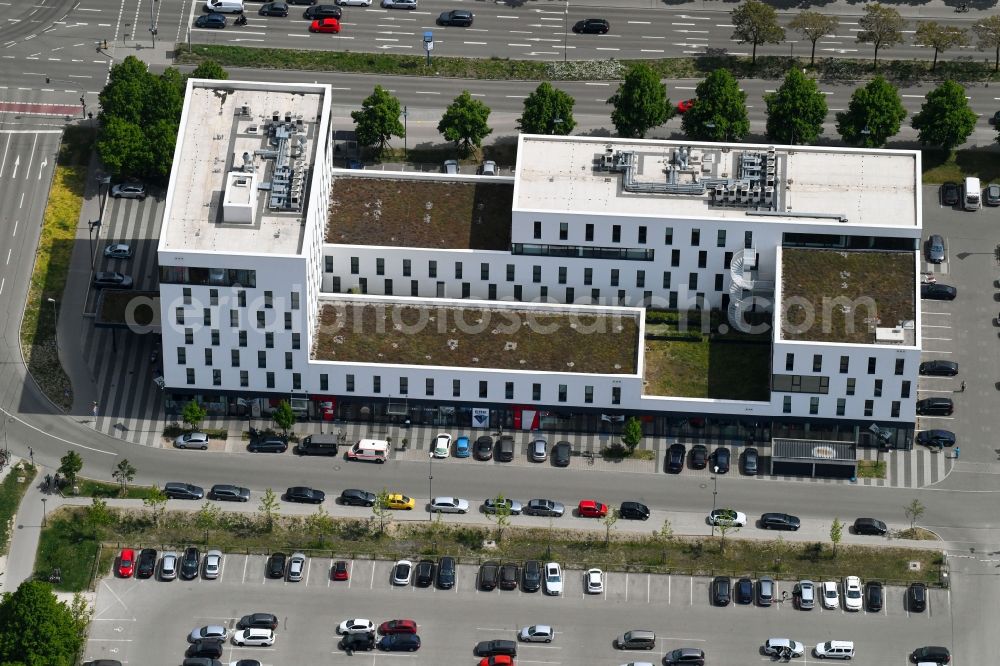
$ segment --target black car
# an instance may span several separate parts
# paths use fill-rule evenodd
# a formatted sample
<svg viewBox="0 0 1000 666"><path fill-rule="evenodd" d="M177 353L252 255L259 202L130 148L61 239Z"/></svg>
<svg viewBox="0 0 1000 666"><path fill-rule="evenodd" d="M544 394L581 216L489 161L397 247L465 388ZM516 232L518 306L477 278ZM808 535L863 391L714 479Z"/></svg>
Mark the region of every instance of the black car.
<svg viewBox="0 0 1000 666"><path fill-rule="evenodd" d="M664 666L686 665L693 666L704 666L705 660L705 652L699 648L680 648L668 652L663 658L663 662Z"/></svg>
<svg viewBox="0 0 1000 666"><path fill-rule="evenodd" d="M131 276L123 274L119 272L96 272L93 278L93 284L95 288L106 288L131 289L133 284L133 280Z"/></svg>
<svg viewBox="0 0 1000 666"><path fill-rule="evenodd" d="M951 416L954 410L954 404L952 398L940 397L919 399L916 403L916 413L919 415L928 415Z"/></svg>
<svg viewBox="0 0 1000 666"><path fill-rule="evenodd" d="M255 613L243 616L237 623L237 629L257 628L276 629L278 625L278 618L274 614L268 613Z"/></svg>
<svg viewBox="0 0 1000 666"><path fill-rule="evenodd" d="M267 2L262 5L259 10L259 15L266 16L271 16L284 17L288 16L289 8L286 2Z"/></svg>
<svg viewBox="0 0 1000 666"><path fill-rule="evenodd" d="M570 464L572 452L572 446L570 442L564 441L558 441L553 447L551 451L551 460L553 465L559 467L566 467Z"/></svg>
<svg viewBox="0 0 1000 666"><path fill-rule="evenodd" d="M956 436L954 432L946 430L935 429L918 432L916 439L917 443L924 446L933 447L940 449L954 446L956 442Z"/></svg>
<svg viewBox="0 0 1000 666"><path fill-rule="evenodd" d="M135 577L140 578L149 578L154 574L157 560L157 550L150 548L143 548L140 552L137 562Z"/></svg>
<svg viewBox="0 0 1000 666"><path fill-rule="evenodd" d="M721 447L714 450L712 454L713 463L712 464L714 473L723 474L729 471L731 463L731 450L725 447Z"/></svg>
<svg viewBox="0 0 1000 666"><path fill-rule="evenodd" d="M706 446L700 444L696 444L692 448L690 456L689 466L693 469L703 469L707 466L708 454L708 450Z"/></svg>
<svg viewBox="0 0 1000 666"><path fill-rule="evenodd" d="M200 561L200 553L196 547L189 547L185 549L182 559L180 574L181 578L188 580L196 578L198 576Z"/></svg>
<svg viewBox="0 0 1000 666"><path fill-rule="evenodd" d="M419 649L421 642L419 636L415 634L391 634L382 637L378 644L380 649L386 651L415 651Z"/></svg>
<svg viewBox="0 0 1000 666"><path fill-rule="evenodd" d="M509 435L501 435L497 443L495 455L497 461L504 462L512 462L514 455L514 438Z"/></svg>
<svg viewBox="0 0 1000 666"><path fill-rule="evenodd" d="M927 604L927 586L923 583L911 583L907 590L906 596L908 609L913 612L925 612Z"/></svg>
<svg viewBox="0 0 1000 666"><path fill-rule="evenodd" d="M222 14L216 13L208 13L197 18L195 22L195 27L200 28L207 28L218 29L225 28L227 24L227 20Z"/></svg>
<svg viewBox="0 0 1000 666"><path fill-rule="evenodd" d="M312 5L316 3L316 0L289 0L289 4L298 5Z"/></svg>
<svg viewBox="0 0 1000 666"><path fill-rule="evenodd" d="M939 646L924 646L913 651L910 656L910 661L916 663L932 663L940 665L946 665L950 663L951 657L950 652L947 647Z"/></svg>
<svg viewBox="0 0 1000 666"><path fill-rule="evenodd" d="M684 444L676 443L669 447L667 455L667 471L671 473L679 473L683 470L684 462L686 455L686 448Z"/></svg>
<svg viewBox="0 0 1000 666"><path fill-rule="evenodd" d="M515 590L518 584L519 574L517 565L512 563L505 563L501 566L499 574L498 587L503 590Z"/></svg>
<svg viewBox="0 0 1000 666"><path fill-rule="evenodd" d="M726 606L730 603L731 595L731 579L727 576L719 576L713 579L712 586L712 604L716 606Z"/></svg>
<svg viewBox="0 0 1000 666"><path fill-rule="evenodd" d="M370 651L375 647L376 641L373 633L351 633L343 635L338 644L338 648L345 651Z"/></svg>
<svg viewBox="0 0 1000 666"><path fill-rule="evenodd" d="M192 484L176 482L168 482L163 486L163 491L167 498L172 499L182 499L195 500L202 499L204 495L204 490L200 487Z"/></svg>
<svg viewBox="0 0 1000 666"><path fill-rule="evenodd" d="M950 206L954 206L958 204L960 200L960 189L958 184L953 182L945 182L941 187L941 200L943 205Z"/></svg>
<svg viewBox="0 0 1000 666"><path fill-rule="evenodd" d="M796 516L790 514L770 512L762 514L760 524L763 529L773 529L797 531L800 527L800 519Z"/></svg>
<svg viewBox="0 0 1000 666"><path fill-rule="evenodd" d="M481 565L478 577L478 586L480 590L490 591L496 589L498 583L499 571L499 563L490 561Z"/></svg>
<svg viewBox="0 0 1000 666"><path fill-rule="evenodd" d="M883 609L884 593L882 582L873 581L869 581L865 583L864 592L864 597L867 608L869 612L879 612Z"/></svg>
<svg viewBox="0 0 1000 666"><path fill-rule="evenodd" d="M932 360L921 363L919 367L919 372L921 375L953 377L957 375L959 370L958 363L952 361L940 360Z"/></svg>
<svg viewBox="0 0 1000 666"><path fill-rule="evenodd" d="M309 20L314 20L326 18L332 18L341 19L342 15L342 11L339 6L330 4L321 4L308 7L303 14L303 18Z"/></svg>
<svg viewBox="0 0 1000 666"><path fill-rule="evenodd" d="M433 561L425 559L418 562L415 568L414 575L415 584L419 587L428 587L434 582L435 565Z"/></svg>
<svg viewBox="0 0 1000 666"><path fill-rule="evenodd" d="M605 34L610 30L610 25L608 21L604 19L594 18L589 18L581 20L574 24L573 29L574 33L599 34Z"/></svg>
<svg viewBox="0 0 1000 666"><path fill-rule="evenodd" d="M345 489L341 494L339 500L342 505L373 507L377 499L376 495L370 492L358 489Z"/></svg>
<svg viewBox="0 0 1000 666"><path fill-rule="evenodd" d="M286 501L304 503L321 504L325 499L325 492L307 487L291 487L286 490L285 497Z"/></svg>
<svg viewBox="0 0 1000 666"><path fill-rule="evenodd" d="M517 653L517 642L512 640L497 639L497 640L482 641L475 646L474 651L474 655L478 657L489 657L499 655L504 655L512 657L516 657Z"/></svg>
<svg viewBox="0 0 1000 666"><path fill-rule="evenodd" d="M437 24L443 26L454 26L467 27L473 25L474 16L472 12L467 10L452 10L441 13L437 20Z"/></svg>
<svg viewBox="0 0 1000 666"><path fill-rule="evenodd" d="M214 659L218 659L222 657L224 642L218 639L204 639L196 641L190 645L184 656L191 658L200 657Z"/></svg>
<svg viewBox="0 0 1000 666"><path fill-rule="evenodd" d="M490 460L493 456L493 440L491 436L487 435L483 435L476 439L473 448L473 456L478 460Z"/></svg>
<svg viewBox="0 0 1000 666"><path fill-rule="evenodd" d="M921 298L933 300L954 300L957 296L957 289L953 286L940 283L926 284L928 283L921 283Z"/></svg>
<svg viewBox="0 0 1000 666"><path fill-rule="evenodd" d="M855 520L853 527L855 534L864 535L870 535L883 536L887 534L887 526L883 521L872 518L859 518Z"/></svg>
<svg viewBox="0 0 1000 666"><path fill-rule="evenodd" d="M739 579L735 586L735 600L737 604L748 605L753 602L754 594L754 590L753 581L749 578L745 577Z"/></svg>
<svg viewBox="0 0 1000 666"><path fill-rule="evenodd" d="M744 475L752 475L754 476L758 474L759 453L757 449L752 447L744 450L742 457L742 467Z"/></svg>
<svg viewBox="0 0 1000 666"><path fill-rule="evenodd" d="M540 589L542 577L542 567L540 562L536 560L526 560L522 568L521 590L525 592L535 592Z"/></svg>
<svg viewBox="0 0 1000 666"><path fill-rule="evenodd" d="M439 557L437 568L437 579L436 584L439 589L450 589L454 586L456 575L456 563L454 558L449 556Z"/></svg>
<svg viewBox="0 0 1000 666"><path fill-rule="evenodd" d="M225 484L216 484L210 489L208 498L212 500L248 502L250 497L250 492L248 488Z"/></svg>
<svg viewBox="0 0 1000 666"><path fill-rule="evenodd" d="M933 234L929 236L926 246L926 254L928 263L939 264L945 260L946 255L943 237L937 234Z"/></svg>
<svg viewBox="0 0 1000 666"><path fill-rule="evenodd" d="M284 577L287 560L286 554L279 552L273 552L267 560L267 577L279 579Z"/></svg>
<svg viewBox="0 0 1000 666"><path fill-rule="evenodd" d="M247 451L252 452L284 453L288 447L287 438L275 435L262 435L255 437L252 436L251 442L247 445Z"/></svg>
<svg viewBox="0 0 1000 666"><path fill-rule="evenodd" d="M1000 206L1000 184L992 183L985 188L983 199L984 204L991 206Z"/></svg>
<svg viewBox="0 0 1000 666"><path fill-rule="evenodd" d="M648 507L642 503L631 501L627 501L622 503L618 511L618 518L634 520L647 520L650 515L650 511Z"/></svg>

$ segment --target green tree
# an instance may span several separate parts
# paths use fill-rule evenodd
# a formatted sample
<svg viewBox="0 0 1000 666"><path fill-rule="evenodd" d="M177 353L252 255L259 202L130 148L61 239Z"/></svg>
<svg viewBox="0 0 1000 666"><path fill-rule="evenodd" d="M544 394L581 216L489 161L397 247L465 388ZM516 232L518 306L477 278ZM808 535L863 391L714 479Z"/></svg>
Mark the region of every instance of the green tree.
<svg viewBox="0 0 1000 666"><path fill-rule="evenodd" d="M939 54L957 46L966 46L969 42L967 30L954 26L946 26L933 21L919 23L915 33L915 41L923 45L934 49L934 57L932 67L932 71L936 70L936 65Z"/></svg>
<svg viewBox="0 0 1000 666"><path fill-rule="evenodd" d="M112 471L112 476L120 484L120 497L126 497L128 484L133 480L137 471L135 467L126 459L122 459Z"/></svg>
<svg viewBox="0 0 1000 666"><path fill-rule="evenodd" d="M730 12L734 29L732 38L737 40L739 44L752 43L752 64L755 64L757 46L761 44L777 44L785 40L785 32L778 22L775 8L757 0L748 0Z"/></svg>
<svg viewBox="0 0 1000 666"><path fill-rule="evenodd" d="M623 428L621 438L623 444L627 449L629 454L633 453L643 437L642 426L641 422L635 416L630 416L625 422Z"/></svg>
<svg viewBox="0 0 1000 666"><path fill-rule="evenodd" d="M613 106L611 118L618 134L626 138L643 138L650 129L660 126L672 117L676 112L667 98L666 87L652 68L644 63L636 63L630 67L616 93L606 101Z"/></svg>
<svg viewBox="0 0 1000 666"><path fill-rule="evenodd" d="M116 118L139 127L149 119L144 117L146 100L152 95L153 77L149 74L147 64L134 56L128 56L122 61L112 66L109 75L107 84L99 95L100 109L99 117L103 125L110 118Z"/></svg>
<svg viewBox="0 0 1000 666"><path fill-rule="evenodd" d="M763 95L767 110L766 133L768 140L783 144L813 144L823 131L823 123L828 111L825 95L819 90L815 80L805 75L798 67L789 69L783 83L776 92Z"/></svg>
<svg viewBox="0 0 1000 666"><path fill-rule="evenodd" d="M108 506L107 501L102 498L97 497L93 497L91 504L87 509L86 516L86 522L91 528L96 529L110 525L114 522L114 515Z"/></svg>
<svg viewBox="0 0 1000 666"><path fill-rule="evenodd" d="M287 400L282 400L275 409L272 414L272 419L277 426L286 434L296 421L295 414Z"/></svg>
<svg viewBox="0 0 1000 666"><path fill-rule="evenodd" d="M904 508L904 513L910 522L910 529L915 529L915 522L921 518L925 511L925 507L918 499L914 499L911 503Z"/></svg>
<svg viewBox="0 0 1000 666"><path fill-rule="evenodd" d="M391 521L392 514L388 504L389 491L384 487L381 491L376 494L376 499L372 507L372 512L378 523L380 536L384 534L386 525Z"/></svg>
<svg viewBox="0 0 1000 666"><path fill-rule="evenodd" d="M74 613L74 609L57 600L49 583L29 580L20 584L16 591L3 595L0 605L0 663L11 666L70 666L74 665L86 639L86 614L82 617Z"/></svg>
<svg viewBox="0 0 1000 666"><path fill-rule="evenodd" d="M264 493L260 501L258 508L266 530L270 532L273 528L274 522L280 503L278 496L271 488L267 488Z"/></svg>
<svg viewBox="0 0 1000 666"><path fill-rule="evenodd" d="M326 535L333 531L334 523L333 519L321 505L317 507L315 512L305 518L304 525L306 530L313 538L317 539L322 543L325 539Z"/></svg>
<svg viewBox="0 0 1000 666"><path fill-rule="evenodd" d="M819 39L827 35L834 34L839 24L837 17L826 15L816 11L809 10L798 13L789 24L789 28L797 31L809 40L811 44L810 66L814 64L816 44Z"/></svg>
<svg viewBox="0 0 1000 666"><path fill-rule="evenodd" d="M100 137L97 142L98 151L106 168L117 174L138 174L152 159L152 149L146 143L146 137L141 126L115 116L108 116L102 121Z"/></svg>
<svg viewBox="0 0 1000 666"><path fill-rule="evenodd" d="M746 93L741 90L737 81L728 70L721 68L710 73L696 88L697 102L682 117L682 129L687 137L694 140L723 142L742 139L749 134L750 127L746 106Z"/></svg>
<svg viewBox="0 0 1000 666"><path fill-rule="evenodd" d="M505 529L510 525L511 506L503 494L498 494L494 500L495 504L495 511L491 514L487 512L486 517L496 525L496 541L499 545L503 539Z"/></svg>
<svg viewBox="0 0 1000 666"><path fill-rule="evenodd" d="M606 515L601 519L606 529L606 542L605 544L606 548L610 546L610 534L612 529L617 522L619 518L618 512L614 509L609 509Z"/></svg>
<svg viewBox="0 0 1000 666"><path fill-rule="evenodd" d="M894 8L875 2L864 5L865 13L858 21L861 28L856 37L856 42L872 44L874 48L874 66L877 67L878 53L881 48L890 48L904 42L903 30L906 24L899 12Z"/></svg>
<svg viewBox="0 0 1000 666"><path fill-rule="evenodd" d="M147 495L143 500L144 506L150 510L154 525L159 525L161 519L168 499L167 495L157 485L153 485Z"/></svg>
<svg viewBox="0 0 1000 666"><path fill-rule="evenodd" d="M83 463L82 459L79 454L71 450L60 459L60 466L57 471L60 474L65 478L70 486L75 486L77 475L82 469Z"/></svg>
<svg viewBox="0 0 1000 666"><path fill-rule="evenodd" d="M836 556L838 546L842 540L843 530L843 523L836 517L831 525L829 537L833 545L833 554Z"/></svg>
<svg viewBox="0 0 1000 666"><path fill-rule="evenodd" d="M517 128L520 132L534 134L567 135L575 128L576 122L573 116L574 98L563 91L554 87L548 82L542 82L524 101L522 116L516 121Z"/></svg>
<svg viewBox="0 0 1000 666"><path fill-rule="evenodd" d="M219 507L209 502L204 502L195 513L194 523L196 528L205 532L216 527L222 512Z"/></svg>
<svg viewBox="0 0 1000 666"><path fill-rule="evenodd" d="M887 140L897 134L906 115L898 89L879 75L863 87L856 89L852 95L847 110L836 114L838 132L844 141L849 144L869 148L883 147Z"/></svg>
<svg viewBox="0 0 1000 666"><path fill-rule="evenodd" d="M734 523L724 522L715 526L719 533L720 539L720 553L725 554L726 541L728 534L734 534L740 530L740 527Z"/></svg>
<svg viewBox="0 0 1000 666"><path fill-rule="evenodd" d="M919 112L912 117L911 126L919 132L919 140L922 145L939 147L949 151L961 144L971 135L978 119L977 114L970 108L964 87L952 80L947 80L927 94Z"/></svg>
<svg viewBox="0 0 1000 666"><path fill-rule="evenodd" d="M363 100L361 110L352 112L351 116L355 123L356 127L355 131L357 140L360 145L372 148L377 156L381 157L392 137L405 137L405 128L399 119L402 112L401 106L398 99L379 85L376 85L372 94Z"/></svg>
<svg viewBox="0 0 1000 666"><path fill-rule="evenodd" d="M1000 71L1000 15L994 14L994 15L984 18L978 20L973 24L972 29L977 39L977 49L982 50L993 49L995 54L995 60L994 71Z"/></svg>
<svg viewBox="0 0 1000 666"><path fill-rule="evenodd" d="M220 65L212 60L207 60L200 63L190 74L190 78L221 80L228 80L229 76L228 72Z"/></svg>
<svg viewBox="0 0 1000 666"><path fill-rule="evenodd" d="M483 139L494 131L488 126L488 121L491 110L481 101L473 98L466 89L448 106L438 124L437 128L446 140L453 142L459 150L460 154L464 156L471 154L473 146L479 149Z"/></svg>
<svg viewBox="0 0 1000 666"><path fill-rule="evenodd" d="M207 410L200 405L197 401L191 400L185 404L182 410L181 416L184 423L188 425L191 429L196 430L199 428L207 416Z"/></svg>

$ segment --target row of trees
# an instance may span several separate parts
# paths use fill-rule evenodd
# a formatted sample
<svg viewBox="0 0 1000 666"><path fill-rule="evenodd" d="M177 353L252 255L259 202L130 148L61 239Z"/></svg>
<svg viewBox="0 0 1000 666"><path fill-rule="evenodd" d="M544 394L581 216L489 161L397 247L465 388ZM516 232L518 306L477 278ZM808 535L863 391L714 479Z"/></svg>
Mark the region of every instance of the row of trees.
<svg viewBox="0 0 1000 666"><path fill-rule="evenodd" d="M733 38L742 44L750 43L752 47L752 62L755 62L757 45L782 43L785 39L785 29L779 24L775 8L758 0L748 0L730 13L734 29ZM858 43L871 44L874 48L874 63L877 67L879 50L904 43L907 23L895 8L875 2L864 5L864 14L859 20L860 30L855 38ZM943 25L935 21L922 21L917 23L914 36L914 43L934 50L932 70L935 69L939 54L954 48L968 46L970 42L970 31L964 28ZM798 32L811 43L810 63L814 62L817 41L826 35L833 35L839 26L838 18L811 10L798 13L789 24L789 28ZM1000 16L994 15L976 21L970 28L980 50L993 50L995 54L995 69L1000 70Z"/></svg>

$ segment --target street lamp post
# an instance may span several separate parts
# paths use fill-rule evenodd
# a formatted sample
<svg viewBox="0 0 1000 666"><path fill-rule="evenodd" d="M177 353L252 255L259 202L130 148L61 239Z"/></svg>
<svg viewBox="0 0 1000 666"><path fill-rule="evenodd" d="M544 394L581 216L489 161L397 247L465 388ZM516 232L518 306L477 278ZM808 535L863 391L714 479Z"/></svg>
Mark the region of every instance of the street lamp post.
<svg viewBox="0 0 1000 666"><path fill-rule="evenodd" d="M711 478L713 482L713 505L712 509L713 515L717 507L717 496L718 492L717 487L717 480L718 468L716 465L713 469L715 473ZM715 524L713 519L712 530L712 535L714 538L715 530Z"/></svg>
<svg viewBox="0 0 1000 666"><path fill-rule="evenodd" d="M151 24L149 30L151 34L152 38L152 46L155 50L157 30L156 21L154 10L154 6L157 4L158 0L154 0L150 4L150 12Z"/></svg>
<svg viewBox="0 0 1000 666"><path fill-rule="evenodd" d="M433 483L433 450L429 454L429 472L428 476L429 488L429 494L427 508L428 506L428 520L432 521L432 512L433 490L432 481Z"/></svg>
<svg viewBox="0 0 1000 666"><path fill-rule="evenodd" d="M569 6L569 0L566 0L564 14L564 63L568 62L567 61L568 39Z"/></svg>
<svg viewBox="0 0 1000 666"><path fill-rule="evenodd" d="M404 171L405 169L405 164L408 158L408 132L407 128L408 126L407 122L408 116L408 107L404 105L403 113L402 113L404 121Z"/></svg>
<svg viewBox="0 0 1000 666"><path fill-rule="evenodd" d="M102 223L100 219L89 223L90 252L91 256L91 261L89 262L92 269L95 258L94 253L94 243L93 232L98 229L98 234Z"/></svg>
<svg viewBox="0 0 1000 666"><path fill-rule="evenodd" d="M43 517L41 525L44 528L46 525L46 506L47 498L42 497L41 500L43 507Z"/></svg>

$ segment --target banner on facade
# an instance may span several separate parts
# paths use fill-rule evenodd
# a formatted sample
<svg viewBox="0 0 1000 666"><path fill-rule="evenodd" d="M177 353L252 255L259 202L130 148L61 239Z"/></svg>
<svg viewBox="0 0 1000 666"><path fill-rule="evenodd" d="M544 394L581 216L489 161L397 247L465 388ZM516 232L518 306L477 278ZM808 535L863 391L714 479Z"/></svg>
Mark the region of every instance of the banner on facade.
<svg viewBox="0 0 1000 666"><path fill-rule="evenodd" d="M472 408L472 427L479 428L489 428L490 416L488 408Z"/></svg>

